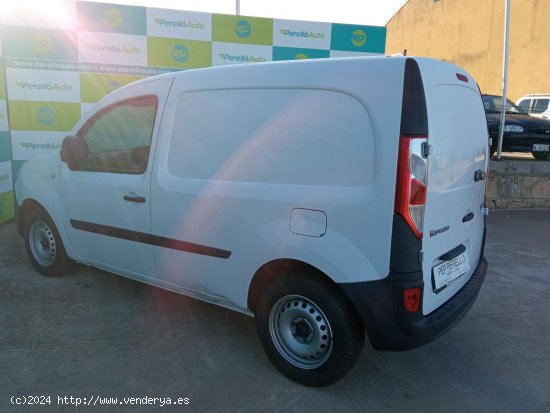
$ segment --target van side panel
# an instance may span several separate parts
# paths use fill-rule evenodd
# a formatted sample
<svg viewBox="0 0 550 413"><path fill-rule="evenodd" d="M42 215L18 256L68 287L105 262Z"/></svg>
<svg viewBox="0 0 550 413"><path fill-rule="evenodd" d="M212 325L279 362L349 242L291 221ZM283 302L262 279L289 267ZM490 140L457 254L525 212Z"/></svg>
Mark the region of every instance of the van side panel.
<svg viewBox="0 0 550 413"><path fill-rule="evenodd" d="M155 235L230 251L230 257L224 260L215 257L157 247L155 255L161 279L187 289L204 291L224 302L246 309L249 282L256 271L267 262L282 258L298 259L321 270L336 282L349 282L382 279L388 275L396 162L404 61L387 59L345 59L330 61L319 61L210 69L206 71L189 71L176 79L169 98L161 132L166 138L159 142L152 185L152 230ZM326 229L318 231L318 223L309 227L306 220L326 216ZM297 228L314 228L302 234L290 229ZM305 217L305 221L291 222L291 216ZM314 212L296 214L295 210Z"/></svg>
<svg viewBox="0 0 550 413"><path fill-rule="evenodd" d="M370 185L374 178L375 161L374 156L374 133L368 112L359 100L348 94L332 90L302 89L247 88L243 89L209 90L182 93L178 98L176 110L179 115L173 124L177 134L172 135L167 163L169 174L176 177L231 182L313 186L356 187Z"/></svg>

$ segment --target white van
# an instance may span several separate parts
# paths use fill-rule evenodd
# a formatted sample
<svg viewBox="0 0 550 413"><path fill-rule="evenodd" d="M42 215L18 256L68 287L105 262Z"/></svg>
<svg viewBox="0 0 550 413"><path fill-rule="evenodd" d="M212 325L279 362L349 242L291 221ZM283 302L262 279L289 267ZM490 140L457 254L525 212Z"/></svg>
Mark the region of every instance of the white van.
<svg viewBox="0 0 550 413"><path fill-rule="evenodd" d="M100 101L62 143L61 155L26 162L16 183L17 222L32 264L45 276L64 272L76 261L254 316L262 345L275 366L294 381L319 387L339 380L353 367L363 347L365 330L374 348L382 350L405 350L430 342L454 326L474 304L488 268L483 256L485 233L485 181L488 158L488 136L482 100L476 82L459 67L430 59L371 57L282 62L191 70L145 79L117 90Z"/></svg>

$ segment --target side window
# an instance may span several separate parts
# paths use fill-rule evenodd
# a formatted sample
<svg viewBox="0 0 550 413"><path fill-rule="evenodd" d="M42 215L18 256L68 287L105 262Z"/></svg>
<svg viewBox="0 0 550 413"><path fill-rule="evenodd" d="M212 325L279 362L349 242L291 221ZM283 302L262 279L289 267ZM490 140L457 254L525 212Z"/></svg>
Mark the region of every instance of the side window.
<svg viewBox="0 0 550 413"><path fill-rule="evenodd" d="M525 111L529 113L529 105L531 101L532 100L527 99L522 101L521 101L518 106Z"/></svg>
<svg viewBox="0 0 550 413"><path fill-rule="evenodd" d="M546 111L549 107L549 103L550 99L538 99L534 101L534 102L532 110L532 113L539 114L540 114Z"/></svg>
<svg viewBox="0 0 550 413"><path fill-rule="evenodd" d="M148 161L152 134L159 99L154 95L147 95L118 102L103 109L91 118L80 130L77 134L86 142L89 152L89 157L71 169L80 170L117 173L140 174L146 170Z"/></svg>

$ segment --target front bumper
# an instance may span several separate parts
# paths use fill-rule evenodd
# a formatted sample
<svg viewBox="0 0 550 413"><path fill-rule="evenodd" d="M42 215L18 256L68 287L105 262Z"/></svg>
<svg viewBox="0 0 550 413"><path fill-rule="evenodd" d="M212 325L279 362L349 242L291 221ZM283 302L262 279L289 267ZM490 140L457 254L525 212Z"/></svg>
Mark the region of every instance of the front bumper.
<svg viewBox="0 0 550 413"><path fill-rule="evenodd" d="M475 302L486 275L488 267L486 259L482 257L470 279L454 296L436 310L425 316L420 313L408 313L405 309L403 304L402 291L406 288L423 287L423 281L415 274L408 275L392 273L384 280L369 282L338 284L347 295L356 309L362 320L372 345L376 350L405 350L415 348L431 342L449 330L463 318Z"/></svg>

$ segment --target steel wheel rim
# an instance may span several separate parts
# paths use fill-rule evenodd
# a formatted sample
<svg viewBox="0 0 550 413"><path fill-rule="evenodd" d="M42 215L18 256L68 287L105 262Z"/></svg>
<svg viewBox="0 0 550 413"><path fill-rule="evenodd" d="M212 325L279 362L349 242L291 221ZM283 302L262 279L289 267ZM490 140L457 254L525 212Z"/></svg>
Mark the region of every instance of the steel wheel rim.
<svg viewBox="0 0 550 413"><path fill-rule="evenodd" d="M288 295L279 299L272 308L269 319L269 327L272 340L278 352L287 362L296 367L309 370L317 368L325 364L332 353L333 347L333 338L329 322L325 315L315 303L305 297L297 295Z"/></svg>
<svg viewBox="0 0 550 413"><path fill-rule="evenodd" d="M52 265L55 259L56 253L56 244L54 235L52 230L48 224L40 220L35 222L34 222L29 231L29 243L31 252L35 260L42 266L47 267Z"/></svg>

